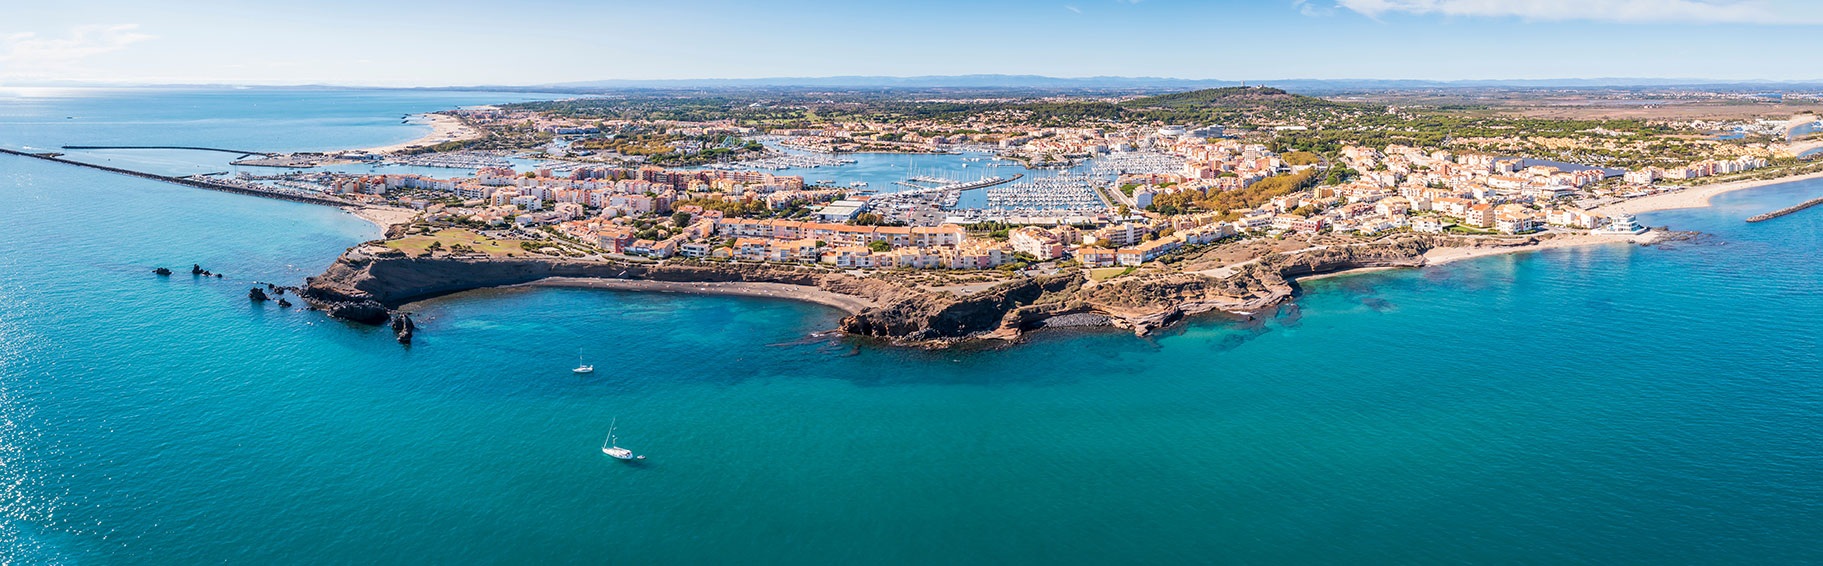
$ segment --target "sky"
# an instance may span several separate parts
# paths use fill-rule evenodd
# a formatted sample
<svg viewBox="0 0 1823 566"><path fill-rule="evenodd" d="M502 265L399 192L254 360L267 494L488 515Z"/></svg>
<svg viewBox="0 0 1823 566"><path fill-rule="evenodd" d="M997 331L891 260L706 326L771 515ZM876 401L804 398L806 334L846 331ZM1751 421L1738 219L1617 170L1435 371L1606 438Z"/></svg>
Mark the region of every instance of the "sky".
<svg viewBox="0 0 1823 566"><path fill-rule="evenodd" d="M1448 80L1636 77L1738 80L1818 80L1823 71L1823 0L522 0L513 2L457 0L326 0L311 2L88 0L3 0L0 21L0 86L74 82L153 84L322 84L387 86L531 85L609 79L678 79L885 75L1031 74L1061 77L1136 76L1255 81L1278 79L1409 79Z"/></svg>

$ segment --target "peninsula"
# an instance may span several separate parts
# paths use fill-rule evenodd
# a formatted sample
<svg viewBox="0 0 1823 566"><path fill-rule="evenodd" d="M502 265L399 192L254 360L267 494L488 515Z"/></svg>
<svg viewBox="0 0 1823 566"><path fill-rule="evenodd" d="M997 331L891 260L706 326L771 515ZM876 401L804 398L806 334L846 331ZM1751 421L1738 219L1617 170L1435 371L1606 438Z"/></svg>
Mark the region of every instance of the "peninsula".
<svg viewBox="0 0 1823 566"><path fill-rule="evenodd" d="M1055 320L1117 326L1143 334L1200 312L1251 316L1296 294L1295 278L1365 268L1408 268L1492 255L1579 245L1652 243L1668 235L1636 223L1637 212L1704 204L1722 191L1823 175L1823 164L1801 154L1817 115L1708 121L1541 118L1314 98L1262 86L1121 97L943 102L908 95L847 98L830 92L767 100L612 97L469 108L434 114L442 141L373 149L379 162L468 168L467 176L332 172L253 178L350 202L386 206L386 237L353 248L300 292L311 304L342 318L412 327L402 308L413 301L486 286L541 285L774 297L822 303L846 311L840 330L908 345L939 347L974 340L1014 340ZM856 150L930 154L937 164L906 171L887 191L844 179L844 168L867 155ZM802 172L828 166L827 179L808 181ZM1739 135L1704 136L1720 128Z"/></svg>

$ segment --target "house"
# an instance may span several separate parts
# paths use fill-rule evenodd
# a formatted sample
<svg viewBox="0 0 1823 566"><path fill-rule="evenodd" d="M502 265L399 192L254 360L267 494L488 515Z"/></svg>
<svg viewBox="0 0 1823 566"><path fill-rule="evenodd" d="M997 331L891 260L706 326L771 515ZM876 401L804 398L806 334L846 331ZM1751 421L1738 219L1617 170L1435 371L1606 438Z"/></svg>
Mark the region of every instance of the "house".
<svg viewBox="0 0 1823 566"><path fill-rule="evenodd" d="M1008 242L1016 252L1024 253L1040 260L1052 260L1063 256L1065 249L1063 240L1051 231L1036 227L1022 227L1011 231L1008 236Z"/></svg>
<svg viewBox="0 0 1823 566"><path fill-rule="evenodd" d="M1271 226L1273 220L1276 215L1268 213L1261 213L1244 216L1236 222L1241 229L1252 231L1262 230Z"/></svg>
<svg viewBox="0 0 1823 566"><path fill-rule="evenodd" d="M1115 265L1119 257L1114 249L1092 248L1083 248L1076 251L1075 256L1079 262L1088 267L1106 267Z"/></svg>
<svg viewBox="0 0 1823 566"><path fill-rule="evenodd" d="M1494 206L1486 203L1480 203L1468 207L1462 216L1465 225L1480 227L1488 227L1493 225L1495 219Z"/></svg>
<svg viewBox="0 0 1823 566"><path fill-rule="evenodd" d="M738 259L753 261L764 261L770 254L772 241L756 238L738 238L733 247L734 251L733 256Z"/></svg>
<svg viewBox="0 0 1823 566"><path fill-rule="evenodd" d="M1427 216L1412 218L1410 223L1414 232L1423 233L1441 233L1454 224L1444 221L1442 218Z"/></svg>
<svg viewBox="0 0 1823 566"><path fill-rule="evenodd" d="M1592 213L1581 209L1570 207L1563 207L1549 210L1546 215L1546 220L1548 224L1587 229L1592 229L1598 226L1600 222L1600 218Z"/></svg>
<svg viewBox="0 0 1823 566"><path fill-rule="evenodd" d="M1291 223L1289 227L1290 230L1298 232L1312 233L1320 231L1328 225L1326 219L1322 217L1311 217L1309 218L1301 218Z"/></svg>
<svg viewBox="0 0 1823 566"><path fill-rule="evenodd" d="M1136 266L1155 259L1181 248L1183 241L1173 236L1143 242L1130 247L1122 248L1116 251L1116 264L1126 266Z"/></svg>
<svg viewBox="0 0 1823 566"><path fill-rule="evenodd" d="M1439 197L1431 200L1431 209L1442 213L1446 215L1457 217L1464 217L1470 207L1474 205L1472 200L1455 197Z"/></svg>
<svg viewBox="0 0 1823 566"><path fill-rule="evenodd" d="M694 258L704 258L710 255L713 246L707 242L685 242L678 245L679 253L685 257Z"/></svg>
<svg viewBox="0 0 1823 566"><path fill-rule="evenodd" d="M1377 202L1375 206L1375 212L1380 215L1387 216L1402 216L1408 213L1412 208L1412 204L1410 200L1403 197L1388 197Z"/></svg>

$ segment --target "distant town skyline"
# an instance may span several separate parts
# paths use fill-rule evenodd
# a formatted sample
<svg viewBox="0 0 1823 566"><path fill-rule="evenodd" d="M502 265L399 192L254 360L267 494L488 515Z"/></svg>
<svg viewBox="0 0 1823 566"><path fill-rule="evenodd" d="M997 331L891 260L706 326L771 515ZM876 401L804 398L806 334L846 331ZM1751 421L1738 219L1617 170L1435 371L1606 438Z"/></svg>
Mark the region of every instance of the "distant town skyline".
<svg viewBox="0 0 1823 566"><path fill-rule="evenodd" d="M1283 0L1195 2L1186 0L1043 0L846 3L823 0L747 3L724 0L642 3L535 0L510 6L472 1L372 3L331 0L307 9L215 1L156 3L103 1L12 6L0 29L0 85L63 83L332 84L366 86L536 85L605 80L1000 74L1063 77L1113 76L1256 81L1283 79L1383 79L1448 80L1668 77L1734 81L1823 79L1812 55L1823 46L1823 6L1793 0Z"/></svg>

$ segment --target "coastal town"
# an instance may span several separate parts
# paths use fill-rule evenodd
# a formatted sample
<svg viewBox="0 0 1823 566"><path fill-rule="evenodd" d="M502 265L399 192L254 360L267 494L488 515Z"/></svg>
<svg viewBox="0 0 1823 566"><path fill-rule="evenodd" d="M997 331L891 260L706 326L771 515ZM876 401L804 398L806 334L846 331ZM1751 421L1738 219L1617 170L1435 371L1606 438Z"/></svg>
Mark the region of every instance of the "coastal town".
<svg viewBox="0 0 1823 566"><path fill-rule="evenodd" d="M1016 337L1023 327L1057 316L1092 316L1142 333L1197 311L1251 313L1289 298L1294 277L1365 267L1411 267L1480 256L1576 245L1653 242L1681 236L1642 225L1634 214L1669 206L1696 206L1720 190L1823 174L1823 122L1801 97L1790 115L1691 120L1538 119L1343 102L1263 87L1235 87L1155 95L917 100L894 98L729 101L682 98L587 98L463 108L427 115L432 132L416 142L324 153L244 155L231 171L165 179L183 184L344 207L385 227L385 237L356 248L302 297L332 313L373 322L386 320L412 294L372 291L375 262L434 262L451 269L440 292L529 280L478 275L502 260L551 278L624 279L637 268L651 280L797 286L787 294L848 309L844 330L902 341L942 344L985 336ZM942 312L982 308L979 320L956 326Z"/></svg>
<svg viewBox="0 0 1823 566"><path fill-rule="evenodd" d="M498 253L540 255L810 264L837 269L990 270L1136 268L1248 239L1324 236L1342 242L1370 242L1399 232L1493 238L1520 236L1637 236L1647 231L1628 214L1603 208L1635 198L1675 191L1683 184L1748 175L1776 164L1803 168L1805 162L1773 152L1717 152L1706 160L1626 169L1406 144L1344 145L1325 155L1274 140L1285 130L1256 131L1232 126L1115 124L1098 127L1030 127L1030 112L995 111L943 123L949 135L927 135L937 123L844 121L817 128L758 129L731 121L590 121L541 112L490 107L453 112L477 130L499 130L505 122L556 139L569 136L567 160L543 152L530 168L513 169L509 160L472 158L464 163L481 166L473 175L442 178L413 174L333 174L285 183L352 201L420 210L410 236L394 244L417 253L485 253L455 234L479 231L487 240L516 242ZM850 183L771 172L793 166L832 167L837 178L852 140L891 145L897 152L957 155L951 165L1012 166L1039 177L986 189L986 207L953 206L967 183L935 178L886 193ZM682 168L601 159L573 150L605 132L635 130L677 141L740 135L762 140L754 168L736 161ZM1800 116L1770 131L1795 141L1815 130L1815 116ZM1045 163L1062 163L1079 171L1046 172ZM702 145L666 145L702 152ZM1265 97L1283 96L1281 91L1260 89Z"/></svg>

